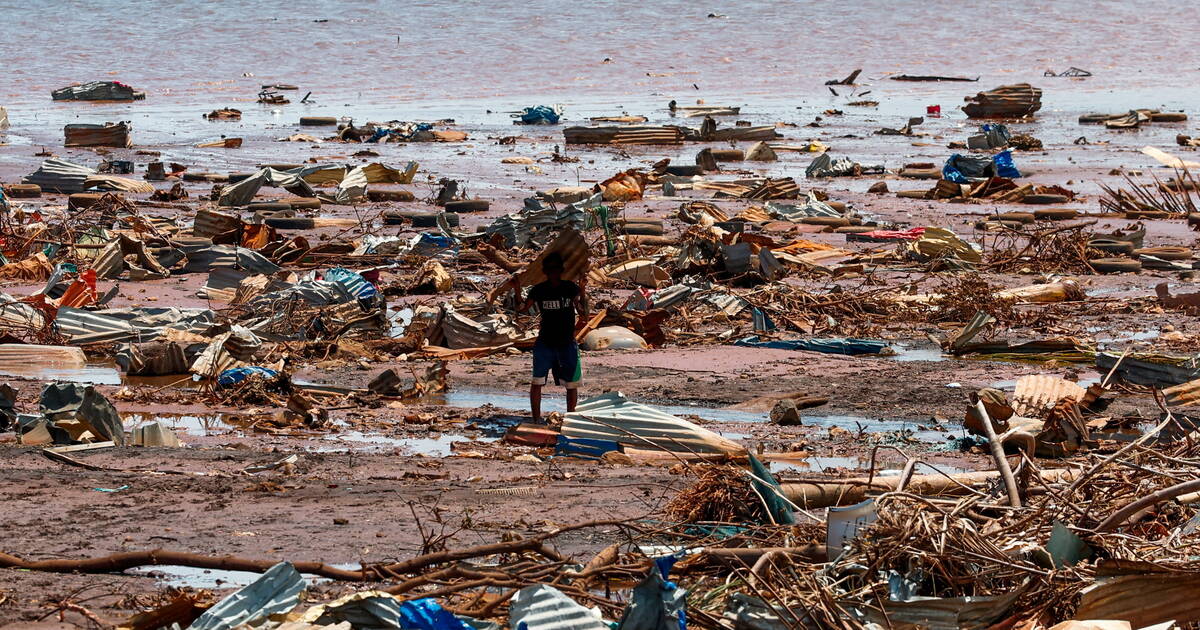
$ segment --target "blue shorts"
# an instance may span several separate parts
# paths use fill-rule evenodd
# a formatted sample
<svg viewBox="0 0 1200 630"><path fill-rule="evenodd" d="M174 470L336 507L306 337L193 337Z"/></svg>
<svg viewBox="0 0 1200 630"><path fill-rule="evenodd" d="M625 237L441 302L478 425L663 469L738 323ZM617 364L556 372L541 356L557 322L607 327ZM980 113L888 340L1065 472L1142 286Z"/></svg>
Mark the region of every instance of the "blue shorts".
<svg viewBox="0 0 1200 630"><path fill-rule="evenodd" d="M572 342L568 345L557 347L545 345L539 342L534 344L533 351L532 385L545 385L548 381L548 376L552 373L556 384L564 385L568 389L577 389L581 381L581 365L577 343Z"/></svg>

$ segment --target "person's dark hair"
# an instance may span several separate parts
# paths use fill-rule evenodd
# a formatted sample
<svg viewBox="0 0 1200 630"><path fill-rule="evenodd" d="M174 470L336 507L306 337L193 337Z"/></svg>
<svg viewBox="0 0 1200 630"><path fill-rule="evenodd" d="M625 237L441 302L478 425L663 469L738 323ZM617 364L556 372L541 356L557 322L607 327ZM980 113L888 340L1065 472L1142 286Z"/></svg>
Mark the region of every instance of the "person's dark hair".
<svg viewBox="0 0 1200 630"><path fill-rule="evenodd" d="M552 252L543 259L541 264L543 273L548 273L552 271L564 271L564 260L562 256L559 252Z"/></svg>

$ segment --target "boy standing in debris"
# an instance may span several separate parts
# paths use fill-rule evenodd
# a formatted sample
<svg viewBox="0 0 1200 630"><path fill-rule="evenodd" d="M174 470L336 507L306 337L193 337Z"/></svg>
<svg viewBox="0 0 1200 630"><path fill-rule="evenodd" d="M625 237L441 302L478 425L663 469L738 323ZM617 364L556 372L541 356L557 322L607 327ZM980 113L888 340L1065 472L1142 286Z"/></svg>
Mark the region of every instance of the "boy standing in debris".
<svg viewBox="0 0 1200 630"><path fill-rule="evenodd" d="M586 281L581 277L580 285L563 279L564 261L560 253L552 252L542 260L542 270L547 279L531 288L523 299L520 293L520 278L514 274L509 282L513 289L518 312L526 312L536 304L540 315L539 333L533 349L532 379L530 389L531 416L534 422L540 421L542 388L552 372L556 384L565 384L568 412L574 411L578 400L578 389L581 379L581 368L578 345L575 340L576 314L582 319L587 320Z"/></svg>

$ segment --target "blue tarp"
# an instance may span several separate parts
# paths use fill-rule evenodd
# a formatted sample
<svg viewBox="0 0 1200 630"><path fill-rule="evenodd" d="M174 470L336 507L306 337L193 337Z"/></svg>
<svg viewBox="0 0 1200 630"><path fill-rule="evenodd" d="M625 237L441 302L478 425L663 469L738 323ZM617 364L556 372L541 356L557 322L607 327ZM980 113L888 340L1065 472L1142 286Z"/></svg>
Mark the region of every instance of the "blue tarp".
<svg viewBox="0 0 1200 630"><path fill-rule="evenodd" d="M1022 176L1014 163L1010 149L996 154L989 159L962 155L957 153L950 156L943 167L942 178L960 184L968 183L969 179L991 177L1018 178Z"/></svg>
<svg viewBox="0 0 1200 630"><path fill-rule="evenodd" d="M550 106L542 105L524 108L519 118L522 124L557 124L560 120L560 113Z"/></svg>
<svg viewBox="0 0 1200 630"><path fill-rule="evenodd" d="M225 370L218 376L217 383L219 386L226 387L238 384L252 376L260 376L267 379L275 379L279 373L275 370L258 366L247 366L245 367L233 368Z"/></svg>
<svg viewBox="0 0 1200 630"><path fill-rule="evenodd" d="M616 441L588 438L571 438L559 435L554 453L559 456L573 456L591 458L599 458L608 452L620 450L620 446Z"/></svg>
<svg viewBox="0 0 1200 630"><path fill-rule="evenodd" d="M764 348L792 350L800 350L834 354L851 355L878 354L888 347L887 342L873 340L846 338L837 338L798 340L762 340L756 336L751 336L736 341L734 345Z"/></svg>
<svg viewBox="0 0 1200 630"><path fill-rule="evenodd" d="M427 598L404 602L400 606L400 615L401 627L405 630L473 630L470 626L454 615L440 606L435 600Z"/></svg>

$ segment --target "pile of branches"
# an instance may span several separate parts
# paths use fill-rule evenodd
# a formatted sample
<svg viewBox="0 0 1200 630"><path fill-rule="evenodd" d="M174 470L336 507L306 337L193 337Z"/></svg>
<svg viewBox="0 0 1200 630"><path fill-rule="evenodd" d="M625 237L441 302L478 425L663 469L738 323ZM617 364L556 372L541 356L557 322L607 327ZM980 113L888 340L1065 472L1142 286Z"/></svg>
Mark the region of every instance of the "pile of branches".
<svg viewBox="0 0 1200 630"><path fill-rule="evenodd" d="M1016 228L1003 226L985 246L986 266L987 271L1005 273L1070 273L1091 274L1093 270L1088 260L1104 256L1088 248L1089 235L1086 230L1094 221L1058 227L1048 228L1028 227Z"/></svg>
<svg viewBox="0 0 1200 630"><path fill-rule="evenodd" d="M753 500L755 493L744 470L740 467L729 465L711 465L702 468L697 481L677 494L664 508L667 520L682 523L720 522L729 523L754 522L766 522L768 518L767 510L761 502Z"/></svg>
<svg viewBox="0 0 1200 630"><path fill-rule="evenodd" d="M941 284L932 301L928 322L968 322L979 312L984 312L995 318L998 322L1008 325L1026 323L1033 317L1037 317L1031 311L1018 309L1016 298L998 296L999 287L991 284L978 273L948 274L941 279Z"/></svg>
<svg viewBox="0 0 1200 630"><path fill-rule="evenodd" d="M900 323L916 323L923 319L922 309L909 307L896 301L893 296L904 291L906 287L864 288L846 288L838 285L823 294L782 283L774 283L740 296L752 305L764 311L782 328L790 328L811 334L826 334L865 337L878 336L883 327Z"/></svg>
<svg viewBox="0 0 1200 630"><path fill-rule="evenodd" d="M1126 174L1124 178L1130 188L1115 188L1099 184L1104 193L1099 202L1103 210L1116 213L1139 212L1166 212L1172 215L1182 216L1197 211L1195 200L1191 193L1200 189L1200 182L1186 169L1176 171L1176 177L1170 182L1165 184L1152 174L1153 183L1144 183L1133 178Z"/></svg>

